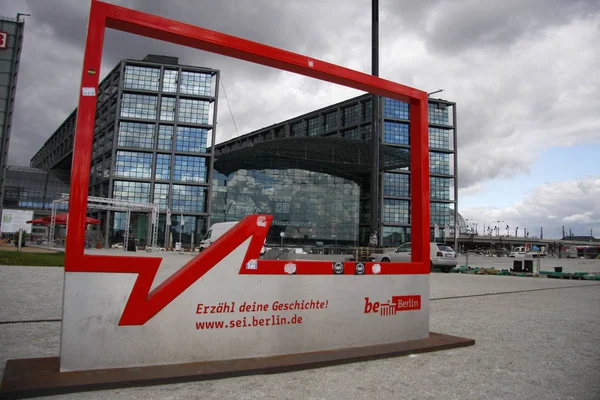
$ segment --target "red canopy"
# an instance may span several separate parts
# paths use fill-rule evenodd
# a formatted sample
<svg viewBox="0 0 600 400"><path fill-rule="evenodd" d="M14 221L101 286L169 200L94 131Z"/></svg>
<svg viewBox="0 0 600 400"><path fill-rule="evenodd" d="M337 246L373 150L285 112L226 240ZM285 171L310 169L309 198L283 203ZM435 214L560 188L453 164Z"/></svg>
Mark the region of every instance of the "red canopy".
<svg viewBox="0 0 600 400"><path fill-rule="evenodd" d="M60 214L57 214L55 218L55 224L60 225L66 225L67 221L68 213L64 213ZM26 222L32 224L51 224L51 216L47 216L46 217L35 219ZM86 224L100 224L101 221L97 219L89 217L86 217Z"/></svg>
<svg viewBox="0 0 600 400"><path fill-rule="evenodd" d="M27 224L42 224L47 225L51 222L45 220L41 218L37 218L37 219L26 221Z"/></svg>

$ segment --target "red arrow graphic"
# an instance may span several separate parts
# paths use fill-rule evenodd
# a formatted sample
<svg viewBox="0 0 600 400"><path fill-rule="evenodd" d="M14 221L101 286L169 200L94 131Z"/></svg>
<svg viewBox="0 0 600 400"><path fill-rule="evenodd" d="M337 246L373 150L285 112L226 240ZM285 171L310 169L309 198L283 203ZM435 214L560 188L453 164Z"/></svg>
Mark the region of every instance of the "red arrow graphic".
<svg viewBox="0 0 600 400"><path fill-rule="evenodd" d="M242 263L242 268L250 259L258 259L260 252L273 217L269 215L251 215L246 217L201 253L186 264L156 288L149 292L161 262L161 258L151 257L135 257L83 255L83 262L75 268L65 269L66 272L98 272L121 273L137 273L138 275L120 321L118 325L142 325L149 320L182 293L246 240L252 238L244 259Z"/></svg>

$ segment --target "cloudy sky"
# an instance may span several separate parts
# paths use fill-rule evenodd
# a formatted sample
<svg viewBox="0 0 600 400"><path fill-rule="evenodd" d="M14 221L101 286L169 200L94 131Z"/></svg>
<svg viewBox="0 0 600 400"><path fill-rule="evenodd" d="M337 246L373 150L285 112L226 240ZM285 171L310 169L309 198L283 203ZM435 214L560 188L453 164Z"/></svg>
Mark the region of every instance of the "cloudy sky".
<svg viewBox="0 0 600 400"><path fill-rule="evenodd" d="M504 229L526 228L536 237L543 226L545 237L558 237L563 226L577 235L600 235L600 44L600 0L380 0L380 77L428 91L445 90L437 96L457 102L459 153L459 212L481 228L497 221ZM221 0L111 0L111 2L253 40L370 73L370 0ZM76 106L89 7L86 0L5 0L0 7L0 15L13 16L18 12L33 14L27 18L9 158L9 164L27 165L35 152ZM218 122L218 142L359 94L357 91L228 58L118 32L110 31L105 40L102 77L122 58L142 58L149 53L179 56L181 63L219 68L238 131L235 128L221 89Z"/></svg>

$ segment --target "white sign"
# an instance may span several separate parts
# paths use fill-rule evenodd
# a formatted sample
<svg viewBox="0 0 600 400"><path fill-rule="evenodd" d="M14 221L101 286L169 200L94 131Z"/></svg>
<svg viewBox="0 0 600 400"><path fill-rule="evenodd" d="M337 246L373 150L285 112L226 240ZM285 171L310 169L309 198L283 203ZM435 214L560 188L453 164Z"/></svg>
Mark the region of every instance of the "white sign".
<svg viewBox="0 0 600 400"><path fill-rule="evenodd" d="M94 96L96 95L95 88L93 87L83 87L82 90L82 95L87 97L90 96Z"/></svg>
<svg viewBox="0 0 600 400"><path fill-rule="evenodd" d="M147 258L138 273L114 273L115 265L123 271L135 271L139 257L127 257L108 266L101 256L91 256L93 273L65 271L63 318L60 352L60 372L263 357L310 352L422 339L429 337L429 271L397 274L397 263L361 263L360 275L354 273L355 263L307 260L261 260L257 258L270 224L259 227L256 216L250 216L229 231L210 247L188 262L187 271L193 271L196 266L206 270L204 275L192 277L176 272L168 279L175 284L157 286L156 292L148 295L151 281L162 260Z"/></svg>
<svg viewBox="0 0 600 400"><path fill-rule="evenodd" d="M280 213L289 213L289 203L276 203L275 208L275 212Z"/></svg>
<svg viewBox="0 0 600 400"><path fill-rule="evenodd" d="M25 222L33 219L34 211L30 210L21 210L3 209L2 214L2 220L1 229L2 233L15 233L22 229L27 233L31 233L31 225Z"/></svg>

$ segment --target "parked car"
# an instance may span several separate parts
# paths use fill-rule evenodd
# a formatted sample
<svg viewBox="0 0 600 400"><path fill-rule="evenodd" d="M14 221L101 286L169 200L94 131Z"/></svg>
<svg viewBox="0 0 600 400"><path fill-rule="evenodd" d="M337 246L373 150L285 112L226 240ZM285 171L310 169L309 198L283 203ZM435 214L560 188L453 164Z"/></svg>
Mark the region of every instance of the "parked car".
<svg viewBox="0 0 600 400"><path fill-rule="evenodd" d="M430 261L431 269L438 268L444 272L448 272L457 265L457 254L451 246L446 244L430 242ZM411 241L403 244L394 250L379 254L373 253L372 256L372 261L383 262L411 262Z"/></svg>
<svg viewBox="0 0 600 400"><path fill-rule="evenodd" d="M562 255L566 258L578 258L583 257L583 250L580 252L582 253L580 256L577 246L568 246L561 249Z"/></svg>

